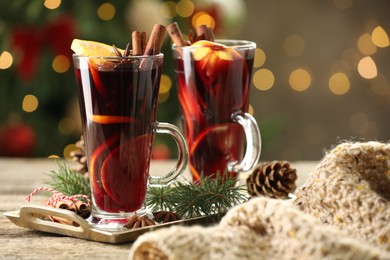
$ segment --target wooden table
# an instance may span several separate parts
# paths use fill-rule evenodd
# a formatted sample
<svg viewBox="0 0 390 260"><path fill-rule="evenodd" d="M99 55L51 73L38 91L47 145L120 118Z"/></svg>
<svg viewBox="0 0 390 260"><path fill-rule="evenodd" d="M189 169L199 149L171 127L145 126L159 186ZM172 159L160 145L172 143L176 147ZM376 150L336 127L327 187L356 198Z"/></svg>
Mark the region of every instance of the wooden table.
<svg viewBox="0 0 390 260"><path fill-rule="evenodd" d="M15 225L3 216L3 212L18 210L22 205L26 205L25 197L35 188L44 185L44 181L49 179L47 175L50 171L58 168L55 160L49 159L20 159L0 158L0 259L95 259L127 259L131 243L127 243L114 245L101 243L41 232L19 227ZM316 162L295 162L290 164L297 169L298 175L298 185L302 185L307 175L315 168ZM160 172L165 172L171 168L173 162L153 161L151 167L151 173ZM39 201L44 198L42 195L36 195L32 203L39 204Z"/></svg>

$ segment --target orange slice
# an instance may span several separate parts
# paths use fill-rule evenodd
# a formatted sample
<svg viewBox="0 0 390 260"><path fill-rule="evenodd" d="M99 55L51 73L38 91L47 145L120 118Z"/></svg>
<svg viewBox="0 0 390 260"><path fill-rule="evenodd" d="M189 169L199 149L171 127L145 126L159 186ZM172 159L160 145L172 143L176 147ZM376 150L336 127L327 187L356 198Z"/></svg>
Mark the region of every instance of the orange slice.
<svg viewBox="0 0 390 260"><path fill-rule="evenodd" d="M241 58L241 56L238 52L233 49L221 44L204 40L201 40L196 42L191 45L193 47L198 47L191 53L193 54L193 58L197 61L207 58L211 60L212 61L222 60L226 61L230 61L237 58Z"/></svg>
<svg viewBox="0 0 390 260"><path fill-rule="evenodd" d="M107 115L90 115L89 119L95 123L102 124L108 124L127 123L136 123L137 121L138 120L132 117L123 116Z"/></svg>
<svg viewBox="0 0 390 260"><path fill-rule="evenodd" d="M89 56L116 56L116 55L112 46L103 43L92 41L83 40L77 39L72 40L71 49L72 50L78 55ZM118 49L122 52L123 54L123 50Z"/></svg>
<svg viewBox="0 0 390 260"><path fill-rule="evenodd" d="M223 173L226 168L228 163L234 161L238 160L241 155L243 144L243 137L241 125L234 123L225 123L208 127L196 136L193 142L189 143L190 169L194 181L198 181L201 177L201 170L205 176L212 176L218 172ZM204 160L208 161L206 165Z"/></svg>
<svg viewBox="0 0 390 260"><path fill-rule="evenodd" d="M235 50L231 48L224 45L218 43L201 40L194 43L190 46L197 47L192 50L192 56L195 61L195 65L198 73L202 79L206 83L211 83L219 78L223 78L227 76L228 71L231 67L231 63L236 61L243 62L245 61L240 54Z"/></svg>
<svg viewBox="0 0 390 260"><path fill-rule="evenodd" d="M93 66L89 66L89 70L91 74L93 82L97 91L98 91L100 95L105 97L106 95L107 97L108 93L104 86L102 81L99 75L99 72L98 67L91 64Z"/></svg>
<svg viewBox="0 0 390 260"><path fill-rule="evenodd" d="M134 138L131 138L113 150L104 161L101 172L101 178L104 189L109 196L122 207L121 209L125 211L133 211L137 210L142 206L146 192L146 188L148 179L148 172L151 149L151 145L152 135L142 135Z"/></svg>
<svg viewBox="0 0 390 260"><path fill-rule="evenodd" d="M89 168L90 166L90 181L93 188L95 194L97 193L101 193L103 192L103 188L100 180L100 176L101 166L100 166L105 158L108 154L111 146L119 140L119 135L114 135L104 142L95 148L91 156L90 163Z"/></svg>

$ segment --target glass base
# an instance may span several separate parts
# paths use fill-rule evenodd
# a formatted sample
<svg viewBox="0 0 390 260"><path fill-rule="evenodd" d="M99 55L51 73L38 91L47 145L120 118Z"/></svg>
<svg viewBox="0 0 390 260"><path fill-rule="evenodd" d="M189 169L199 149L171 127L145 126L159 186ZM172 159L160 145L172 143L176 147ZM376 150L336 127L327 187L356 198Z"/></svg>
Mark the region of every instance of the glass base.
<svg viewBox="0 0 390 260"><path fill-rule="evenodd" d="M125 228L124 225L128 224L128 219L135 215L143 216L147 215L146 216L150 217L145 207L142 208L134 212L127 212L113 213L105 212L93 207L91 216L88 220L92 227L102 230L111 231L120 231Z"/></svg>

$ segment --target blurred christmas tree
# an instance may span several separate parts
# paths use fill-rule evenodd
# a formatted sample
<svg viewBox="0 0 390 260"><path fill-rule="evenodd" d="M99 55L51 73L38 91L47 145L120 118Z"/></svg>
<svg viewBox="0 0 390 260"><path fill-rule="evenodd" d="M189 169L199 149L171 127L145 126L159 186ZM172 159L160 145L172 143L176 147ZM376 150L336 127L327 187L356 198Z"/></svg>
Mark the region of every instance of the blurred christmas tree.
<svg viewBox="0 0 390 260"><path fill-rule="evenodd" d="M233 21L237 27L238 23L234 19L243 17L243 1L192 1L188 0L170 1L147 0L139 1L72 1L50 0L41 1L15 0L0 2L0 68L0 156L46 156L55 155L68 157L70 151L74 149L73 143L80 138L81 130L75 84L72 66L70 45L73 38L89 39L115 45L124 48L130 39L130 32L136 29L149 32L155 23L167 24L176 20L186 32L190 26L201 23L211 25L218 33L223 33L223 24L229 25L227 21ZM178 124L179 111L173 73L173 68L169 41L167 40L162 48L165 55L159 98L158 120ZM156 158L171 156L169 147L175 144L158 136L154 144L159 146L155 153ZM228 12L221 10L234 2L241 8L234 9L232 17L227 20Z"/></svg>

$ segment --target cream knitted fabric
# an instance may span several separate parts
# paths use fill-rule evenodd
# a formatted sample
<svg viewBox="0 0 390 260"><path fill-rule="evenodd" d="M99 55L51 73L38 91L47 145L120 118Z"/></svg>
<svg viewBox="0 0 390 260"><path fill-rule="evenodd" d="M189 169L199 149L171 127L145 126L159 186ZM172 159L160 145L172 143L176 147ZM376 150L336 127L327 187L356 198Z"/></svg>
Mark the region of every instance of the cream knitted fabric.
<svg viewBox="0 0 390 260"><path fill-rule="evenodd" d="M262 237L245 227L238 227L226 229L220 226L215 226L207 228L198 226L186 227L176 226L144 234L135 241L131 249L129 259L140 260L150 260L159 259L163 260L180 259L190 260L195 259L200 260L227 259L225 260L248 259L265 259L266 254L263 249L267 247L267 241Z"/></svg>
<svg viewBox="0 0 390 260"><path fill-rule="evenodd" d="M376 142L365 143L343 143L327 154L309 177L304 186L297 190L296 197L292 202L263 198L255 198L230 210L217 227L184 227L176 226L144 234L133 245L130 252L130 259L159 259L163 260L176 259L390 259L390 145Z"/></svg>
<svg viewBox="0 0 390 260"><path fill-rule="evenodd" d="M328 223L340 229L343 234L367 241L371 244L390 250L390 145L377 142L369 142L365 143L345 143L341 144L331 151L314 170L306 182L296 193L296 198L293 202L299 209L310 214L324 223Z"/></svg>
<svg viewBox="0 0 390 260"><path fill-rule="evenodd" d="M218 226L206 228L202 227L184 227L176 226L145 234L139 237L131 249L130 258L135 260L144 259L358 259L388 259L390 255L374 247L365 245L358 241L351 238L341 237L337 231L328 226L320 224L312 217L296 209L292 205L285 201L263 198L255 198L230 210Z"/></svg>

